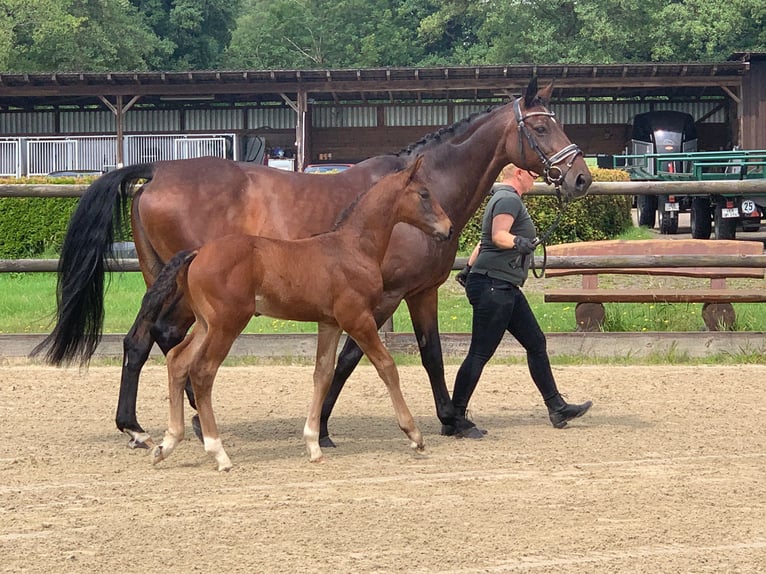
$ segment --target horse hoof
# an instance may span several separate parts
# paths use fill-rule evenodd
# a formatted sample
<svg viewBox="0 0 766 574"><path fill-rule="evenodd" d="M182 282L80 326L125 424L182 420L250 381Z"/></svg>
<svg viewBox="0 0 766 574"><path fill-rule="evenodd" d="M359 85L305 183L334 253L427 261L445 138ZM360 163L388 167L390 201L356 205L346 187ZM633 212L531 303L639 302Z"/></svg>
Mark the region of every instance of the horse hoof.
<svg viewBox="0 0 766 574"><path fill-rule="evenodd" d="M162 445L158 445L153 449L152 454L152 464L155 465L165 459Z"/></svg>
<svg viewBox="0 0 766 574"><path fill-rule="evenodd" d="M192 418L191 422L192 424L193 431L195 435L199 440L199 441L204 443L204 439L198 414L195 414Z"/></svg>
<svg viewBox="0 0 766 574"><path fill-rule="evenodd" d="M149 446L144 442L139 441L136 439L131 438L127 444L128 448L133 449L149 449Z"/></svg>
<svg viewBox="0 0 766 574"><path fill-rule="evenodd" d="M418 452L422 452L426 449L425 448L424 442L420 441L422 442L411 442L410 444L411 448L412 448Z"/></svg>
<svg viewBox="0 0 766 574"><path fill-rule="evenodd" d="M233 466L230 462L228 465L223 465L218 467L218 471L221 472L228 472L232 470Z"/></svg>
<svg viewBox="0 0 766 574"><path fill-rule="evenodd" d="M130 438L127 446L132 449L150 449L155 446L151 437L147 432L128 431L124 431Z"/></svg>
<svg viewBox="0 0 766 574"><path fill-rule="evenodd" d="M310 461L311 463L322 464L325 462L325 459L323 455L318 456L320 457L314 458L310 458Z"/></svg>
<svg viewBox="0 0 766 574"><path fill-rule="evenodd" d="M329 436L319 437L319 443L320 447L335 448L336 448L336 444L333 441Z"/></svg>

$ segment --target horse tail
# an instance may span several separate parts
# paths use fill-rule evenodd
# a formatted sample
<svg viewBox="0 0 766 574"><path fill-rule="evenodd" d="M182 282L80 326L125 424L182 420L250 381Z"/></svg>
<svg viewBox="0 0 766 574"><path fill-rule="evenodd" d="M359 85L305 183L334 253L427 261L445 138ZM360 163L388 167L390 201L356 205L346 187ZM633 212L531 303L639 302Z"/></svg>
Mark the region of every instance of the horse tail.
<svg viewBox="0 0 766 574"><path fill-rule="evenodd" d="M181 298L183 287L185 283L185 275L182 275L199 252L196 250L185 250L177 253L164 265L154 282L149 288L143 297L140 309L135 324L145 323L150 324L155 324L164 308Z"/></svg>
<svg viewBox="0 0 766 574"><path fill-rule="evenodd" d="M101 340L104 315L104 289L108 258L113 256L112 247L116 230L121 233L124 223L129 220L128 212L132 186L138 179L152 179L155 169L154 163L129 166L106 173L91 184L81 198L68 226L58 265L56 325L53 330L29 355L33 357L42 353L47 363L58 366L78 361L82 366L89 361Z"/></svg>

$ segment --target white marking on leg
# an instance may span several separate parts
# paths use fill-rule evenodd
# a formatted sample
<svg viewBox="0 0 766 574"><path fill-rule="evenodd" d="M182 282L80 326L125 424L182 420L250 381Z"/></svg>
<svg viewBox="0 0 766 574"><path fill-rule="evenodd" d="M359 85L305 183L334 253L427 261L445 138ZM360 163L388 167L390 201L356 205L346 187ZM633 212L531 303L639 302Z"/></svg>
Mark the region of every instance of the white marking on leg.
<svg viewBox="0 0 766 574"><path fill-rule="evenodd" d="M139 432L128 430L123 431L128 435L131 439L127 445L131 448L151 448L155 445L149 433L143 432Z"/></svg>
<svg viewBox="0 0 766 574"><path fill-rule="evenodd" d="M322 462L323 456L319 443L319 431L312 431L309 427L308 422L305 423L303 435L310 458L310 462Z"/></svg>
<svg viewBox="0 0 766 574"><path fill-rule="evenodd" d="M213 439L204 436L204 445L205 451L215 459L217 463L219 471L229 471L233 466L222 445L221 438Z"/></svg>

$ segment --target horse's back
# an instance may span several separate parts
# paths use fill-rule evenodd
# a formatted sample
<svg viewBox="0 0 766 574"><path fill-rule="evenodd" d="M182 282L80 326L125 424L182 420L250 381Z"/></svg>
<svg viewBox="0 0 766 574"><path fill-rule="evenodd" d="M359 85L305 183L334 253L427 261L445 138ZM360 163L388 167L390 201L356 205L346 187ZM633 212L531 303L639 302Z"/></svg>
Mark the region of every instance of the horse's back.
<svg viewBox="0 0 766 574"><path fill-rule="evenodd" d="M153 178L143 186L139 194L134 225L142 226L141 235L146 236L160 259L167 260L178 251L196 247L226 234L239 233L289 239L306 237L330 230L341 211L360 193L370 187L397 164L395 160L373 158L337 174L307 174L276 169L258 164L239 162L213 157L156 162Z"/></svg>

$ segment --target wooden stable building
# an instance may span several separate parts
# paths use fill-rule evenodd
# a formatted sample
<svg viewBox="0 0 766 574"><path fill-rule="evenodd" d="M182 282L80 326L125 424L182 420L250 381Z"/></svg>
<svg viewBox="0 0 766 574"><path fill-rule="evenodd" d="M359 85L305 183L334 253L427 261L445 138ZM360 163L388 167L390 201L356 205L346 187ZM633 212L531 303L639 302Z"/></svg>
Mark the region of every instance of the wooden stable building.
<svg viewBox="0 0 766 574"><path fill-rule="evenodd" d="M202 134L224 134L236 142L227 154L235 160L261 161L264 153L279 152L294 159L296 170L315 162L356 162L373 155L394 152L437 129L520 94L533 75L542 83L555 81L553 108L569 135L588 155L621 153L629 137L631 120L636 114L657 109L673 109L690 113L696 121L701 149L766 149L766 53L735 53L728 61L708 63L575 64L300 70L0 74L0 138L43 139L47 138L111 136L117 143L114 160L104 159L104 164L126 162L122 142L133 134L175 134L181 138ZM145 154L133 161L163 158Z"/></svg>

